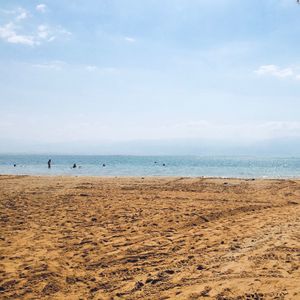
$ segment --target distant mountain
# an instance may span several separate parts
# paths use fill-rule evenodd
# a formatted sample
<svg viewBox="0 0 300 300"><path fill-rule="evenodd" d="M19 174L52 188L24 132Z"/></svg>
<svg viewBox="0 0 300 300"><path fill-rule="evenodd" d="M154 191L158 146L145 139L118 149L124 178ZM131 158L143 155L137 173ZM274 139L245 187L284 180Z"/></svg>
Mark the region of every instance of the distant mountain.
<svg viewBox="0 0 300 300"><path fill-rule="evenodd" d="M108 141L98 142L85 142L47 143L41 143L25 141L7 140L0 140L0 153L21 154L21 153L36 154L115 154L138 155L232 155L265 156L300 156L300 137L290 138L273 139L254 142L244 143L237 141L227 141L187 139L159 140L140 140L117 142Z"/></svg>

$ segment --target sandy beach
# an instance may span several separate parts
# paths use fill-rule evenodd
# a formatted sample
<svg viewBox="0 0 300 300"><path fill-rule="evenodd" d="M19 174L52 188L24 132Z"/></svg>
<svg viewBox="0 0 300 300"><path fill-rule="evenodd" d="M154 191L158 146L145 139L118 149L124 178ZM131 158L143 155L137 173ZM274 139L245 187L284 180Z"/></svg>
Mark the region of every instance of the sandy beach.
<svg viewBox="0 0 300 300"><path fill-rule="evenodd" d="M300 299L300 180L260 180L181 178L119 178L63 177L0 176L1 224L0 247L0 299L223 299Z"/></svg>

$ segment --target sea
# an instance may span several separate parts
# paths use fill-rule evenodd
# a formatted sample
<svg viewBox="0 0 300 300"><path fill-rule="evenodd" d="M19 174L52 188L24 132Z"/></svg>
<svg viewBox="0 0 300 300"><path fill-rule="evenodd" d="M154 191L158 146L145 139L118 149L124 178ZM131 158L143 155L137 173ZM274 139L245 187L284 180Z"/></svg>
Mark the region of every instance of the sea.
<svg viewBox="0 0 300 300"><path fill-rule="evenodd" d="M300 178L300 157L249 157L237 156L233 157L227 156L155 156L99 155L0 155L0 174L27 175L43 175L47 176L56 175L79 176L178 176L201 177L268 178ZM50 158L52 162L50 170L47 163ZM72 168L75 163L77 168Z"/></svg>

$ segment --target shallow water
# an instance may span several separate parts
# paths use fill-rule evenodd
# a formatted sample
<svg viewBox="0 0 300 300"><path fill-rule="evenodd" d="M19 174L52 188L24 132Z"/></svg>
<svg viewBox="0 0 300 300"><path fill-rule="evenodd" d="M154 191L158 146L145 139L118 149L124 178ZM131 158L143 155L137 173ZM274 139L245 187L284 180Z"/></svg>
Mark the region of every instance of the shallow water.
<svg viewBox="0 0 300 300"><path fill-rule="evenodd" d="M54 155L50 156L42 155L0 155L0 174L17 174L40 175L71 175L102 176L194 176L217 177L266 178L281 178L300 177L300 157L280 158L246 157L223 157L219 156L215 157L179 156L97 156L67 155ZM52 167L48 170L47 162L50 157L52 160ZM79 166L75 169L71 169L74 162ZM12 166L16 163L16 167ZM105 163L105 167L101 166Z"/></svg>

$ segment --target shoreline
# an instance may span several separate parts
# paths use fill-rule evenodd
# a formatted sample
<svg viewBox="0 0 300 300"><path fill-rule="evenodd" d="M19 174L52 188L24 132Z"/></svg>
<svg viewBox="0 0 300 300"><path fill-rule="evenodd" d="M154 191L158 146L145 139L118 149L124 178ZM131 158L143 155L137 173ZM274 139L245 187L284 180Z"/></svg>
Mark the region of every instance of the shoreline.
<svg viewBox="0 0 300 300"><path fill-rule="evenodd" d="M238 177L206 176L184 176L176 175L172 176L166 175L153 175L155 176L149 175L132 176L124 175L87 175L75 174L77 175L63 174L62 175L56 174L51 175L49 174L46 175L42 174L34 174L36 175L28 174L0 174L0 177L35 177L48 178L46 177L53 178L57 177L60 178L89 178L110 179L114 179L112 178L119 179L127 179L125 178L132 179L169 179L167 178L174 179L213 179L211 180L218 179L235 180L248 181L271 180L296 180L296 181L300 180L300 176L290 177Z"/></svg>

